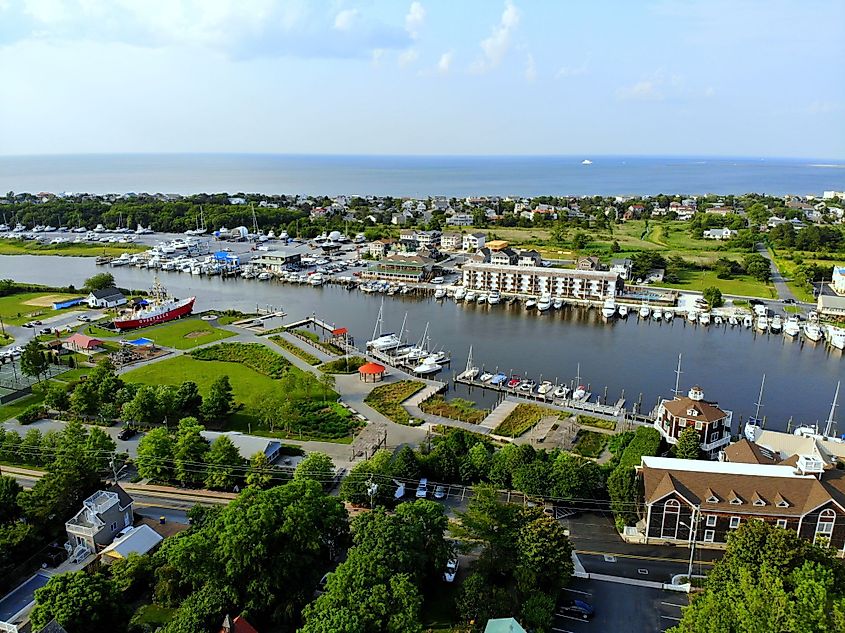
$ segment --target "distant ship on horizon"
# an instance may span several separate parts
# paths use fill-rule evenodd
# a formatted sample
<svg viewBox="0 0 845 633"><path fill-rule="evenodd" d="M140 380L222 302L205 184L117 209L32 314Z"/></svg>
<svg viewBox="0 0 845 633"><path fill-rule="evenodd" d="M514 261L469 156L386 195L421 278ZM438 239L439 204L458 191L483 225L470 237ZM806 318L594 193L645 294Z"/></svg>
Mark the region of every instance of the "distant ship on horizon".
<svg viewBox="0 0 845 633"><path fill-rule="evenodd" d="M583 165L589 165L593 164L591 160L588 159L584 159L581 163Z"/></svg>

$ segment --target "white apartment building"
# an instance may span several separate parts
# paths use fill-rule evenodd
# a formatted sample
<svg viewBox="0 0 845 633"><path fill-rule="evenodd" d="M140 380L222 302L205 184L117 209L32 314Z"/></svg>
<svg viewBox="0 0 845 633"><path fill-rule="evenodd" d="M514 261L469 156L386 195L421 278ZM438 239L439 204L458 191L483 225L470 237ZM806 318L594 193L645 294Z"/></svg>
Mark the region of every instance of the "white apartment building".
<svg viewBox="0 0 845 633"><path fill-rule="evenodd" d="M536 260L529 257L520 258L518 263L514 264L495 263L495 255L491 255L491 263L468 262L463 268L463 284L465 288L487 292L497 290L504 294L512 294L536 296L546 293L559 297L598 301L614 297L622 292L623 283L617 274L604 271L587 271L572 269L550 268L536 265Z"/></svg>

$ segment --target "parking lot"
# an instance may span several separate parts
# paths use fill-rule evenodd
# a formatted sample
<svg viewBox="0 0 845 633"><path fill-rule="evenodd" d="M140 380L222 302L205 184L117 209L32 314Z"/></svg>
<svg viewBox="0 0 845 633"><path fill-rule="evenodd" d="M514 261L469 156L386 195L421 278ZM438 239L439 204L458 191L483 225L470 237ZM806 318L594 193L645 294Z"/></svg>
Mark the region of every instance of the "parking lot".
<svg viewBox="0 0 845 633"><path fill-rule="evenodd" d="M681 617L681 608L689 603L687 594L603 581L580 579L573 579L564 593L566 599L580 600L592 606L595 614L592 619L585 621L570 616L556 615L551 629L558 633L609 633L645 633L664 632L677 624Z"/></svg>

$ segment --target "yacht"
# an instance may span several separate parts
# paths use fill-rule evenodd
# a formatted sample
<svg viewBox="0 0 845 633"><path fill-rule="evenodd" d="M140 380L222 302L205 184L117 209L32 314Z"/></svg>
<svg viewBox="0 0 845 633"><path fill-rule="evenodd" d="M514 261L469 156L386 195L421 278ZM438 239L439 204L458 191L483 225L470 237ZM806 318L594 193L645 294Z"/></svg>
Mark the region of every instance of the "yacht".
<svg viewBox="0 0 845 633"><path fill-rule="evenodd" d="M471 290L467 290L464 296L466 302L472 302L476 300L476 296L477 296L475 292Z"/></svg>
<svg viewBox="0 0 845 633"><path fill-rule="evenodd" d="M529 393L533 391L536 385L535 381L530 379L526 379L521 382L518 387L519 390L525 392Z"/></svg>
<svg viewBox="0 0 845 633"><path fill-rule="evenodd" d="M783 326L783 333L790 337L796 337L800 332L800 324L797 315L790 315L787 319Z"/></svg>
<svg viewBox="0 0 845 633"><path fill-rule="evenodd" d="M728 318L728 322L731 326L732 327L736 326L740 323L737 317L732 315Z"/></svg>
<svg viewBox="0 0 845 633"><path fill-rule="evenodd" d="M528 299L525 304L525 308L528 309L532 309L536 307L538 302L532 299Z"/></svg>
<svg viewBox="0 0 845 633"><path fill-rule="evenodd" d="M493 376L490 380L490 384L494 385L499 386L507 382L507 375L501 372L499 372Z"/></svg>
<svg viewBox="0 0 845 633"><path fill-rule="evenodd" d="M442 365L441 365L430 358L427 358L413 368L414 373L420 375L426 375L436 373L442 369Z"/></svg>
<svg viewBox="0 0 845 633"><path fill-rule="evenodd" d="M458 376L459 379L470 380L474 380L478 376L480 371L478 367L469 367Z"/></svg>
<svg viewBox="0 0 845 633"><path fill-rule="evenodd" d="M668 322L671 321L674 317L674 312L668 309L663 311L663 319Z"/></svg>
<svg viewBox="0 0 845 633"><path fill-rule="evenodd" d="M804 329L804 333L805 337L814 342L818 342L824 336L820 327L817 323L810 322L805 325Z"/></svg>
<svg viewBox="0 0 845 633"><path fill-rule="evenodd" d="M770 330L774 333L778 333L782 330L783 324L780 315L775 314L772 318L769 326Z"/></svg>
<svg viewBox="0 0 845 633"><path fill-rule="evenodd" d="M718 315L714 316L713 321L715 325L719 326L723 325L724 321L722 316L721 315Z"/></svg>
<svg viewBox="0 0 845 633"><path fill-rule="evenodd" d="M554 389L554 384L549 381L543 381L537 390L538 394L543 395L547 394Z"/></svg>
<svg viewBox="0 0 845 633"><path fill-rule="evenodd" d="M439 300L443 299L446 295L446 291L444 287L439 287L435 290L434 295L434 299Z"/></svg>
<svg viewBox="0 0 845 633"><path fill-rule="evenodd" d="M2 223L0 223L0 232L8 232L12 229L11 228L8 224Z"/></svg>
<svg viewBox="0 0 845 633"><path fill-rule="evenodd" d="M609 319L613 318L616 314L616 305L614 299L607 299L604 303L602 309L602 314L605 319Z"/></svg>
<svg viewBox="0 0 845 633"><path fill-rule="evenodd" d="M639 316L642 318L648 318L650 314L650 308L645 304L644 304L640 307L639 312Z"/></svg>
<svg viewBox="0 0 845 633"><path fill-rule="evenodd" d="M566 398L569 392L569 388L564 385L560 385L553 391L552 396L555 398Z"/></svg>
<svg viewBox="0 0 845 633"><path fill-rule="evenodd" d="M95 228L93 230L94 233L104 233L106 230L103 224L97 224Z"/></svg>
<svg viewBox="0 0 845 633"><path fill-rule="evenodd" d="M268 281L272 278L272 274L267 271L265 271L258 274L257 279L261 281Z"/></svg>
<svg viewBox="0 0 845 633"><path fill-rule="evenodd" d="M699 314L698 319L699 323L704 326L708 326L711 321L711 314L708 312L703 312Z"/></svg>
<svg viewBox="0 0 845 633"><path fill-rule="evenodd" d="M696 323L698 320L698 315L697 311L693 310L689 310L687 314L687 320L691 323Z"/></svg>
<svg viewBox="0 0 845 633"><path fill-rule="evenodd" d="M620 305L618 308L618 313L621 318L627 318L629 311L629 310L628 306L624 305Z"/></svg>
<svg viewBox="0 0 845 633"><path fill-rule="evenodd" d="M111 266L122 266L130 264L131 260L131 256L127 253L123 253L122 255L117 258L111 261Z"/></svg>
<svg viewBox="0 0 845 633"><path fill-rule="evenodd" d="M769 321L767 315L760 315L757 319L756 326L759 331L763 332L767 330L769 326Z"/></svg>
<svg viewBox="0 0 845 633"><path fill-rule="evenodd" d="M840 350L845 350L845 329L832 326L829 326L827 333L827 338L831 346Z"/></svg>
<svg viewBox="0 0 845 633"><path fill-rule="evenodd" d="M652 314L652 316L653 320L658 321L662 320L663 316L663 312L661 308L655 308Z"/></svg>
<svg viewBox="0 0 845 633"><path fill-rule="evenodd" d="M485 293L481 292L477 295L476 301L478 304L482 304L487 303L487 296Z"/></svg>
<svg viewBox="0 0 845 633"><path fill-rule="evenodd" d="M548 310L551 306L552 300L550 294L542 294L537 303L537 309L541 312Z"/></svg>
<svg viewBox="0 0 845 633"><path fill-rule="evenodd" d="M561 309L564 305L564 301L562 297L555 297L553 301L553 308L557 310Z"/></svg>
<svg viewBox="0 0 845 633"><path fill-rule="evenodd" d="M581 400L587 397L588 394L584 385L579 385L572 394L572 398L575 400Z"/></svg>
<svg viewBox="0 0 845 633"><path fill-rule="evenodd" d="M494 374L492 374L488 372L485 372L480 375L479 380L480 382L485 383L490 382L493 377L494 379Z"/></svg>
<svg viewBox="0 0 845 633"><path fill-rule="evenodd" d="M467 293L467 291L465 287L459 287L456 291L454 297L456 302L457 301L462 301L465 297Z"/></svg>
<svg viewBox="0 0 845 633"><path fill-rule="evenodd" d="M493 290L486 299L490 305L495 305L501 302L501 296L498 290Z"/></svg>
<svg viewBox="0 0 845 633"><path fill-rule="evenodd" d="M743 317L743 326L746 328L751 328L753 325L753 319L751 315L747 314Z"/></svg>

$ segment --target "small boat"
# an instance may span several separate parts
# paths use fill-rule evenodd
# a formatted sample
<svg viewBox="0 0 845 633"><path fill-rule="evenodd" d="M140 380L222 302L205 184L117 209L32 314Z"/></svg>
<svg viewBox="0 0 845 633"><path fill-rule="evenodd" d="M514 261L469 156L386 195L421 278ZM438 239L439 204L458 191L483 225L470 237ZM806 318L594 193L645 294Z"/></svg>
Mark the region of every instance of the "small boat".
<svg viewBox="0 0 845 633"><path fill-rule="evenodd" d="M538 394L545 395L554 389L554 384L549 381L543 381L537 390Z"/></svg>
<svg viewBox="0 0 845 633"><path fill-rule="evenodd" d="M475 301L477 296L475 292L471 290L470 290L465 293L464 297L466 302L471 302Z"/></svg>
<svg viewBox="0 0 845 633"><path fill-rule="evenodd" d="M469 367L464 371L460 374L458 376L459 379L470 380L474 380L479 374L480 370L476 367Z"/></svg>
<svg viewBox="0 0 845 633"><path fill-rule="evenodd" d="M605 319L609 319L613 318L616 314L617 308L614 299L607 299L604 303L602 309L602 315Z"/></svg>
<svg viewBox="0 0 845 633"><path fill-rule="evenodd" d="M728 319L728 323L733 327L739 325L739 319L735 316L730 316Z"/></svg>
<svg viewBox="0 0 845 633"><path fill-rule="evenodd" d="M655 308L652 314L652 316L653 320L658 321L662 320L663 316L663 312L661 308Z"/></svg>
<svg viewBox="0 0 845 633"><path fill-rule="evenodd" d="M650 314L650 308L645 304L644 304L640 307L639 312L639 316L642 318L648 318Z"/></svg>
<svg viewBox="0 0 845 633"><path fill-rule="evenodd" d="M756 327L759 331L763 332L767 330L769 326L769 321L767 316L763 315L757 317Z"/></svg>
<svg viewBox="0 0 845 633"><path fill-rule="evenodd" d="M753 325L753 318L752 316L747 314L743 318L743 326L746 328L751 328Z"/></svg>
<svg viewBox="0 0 845 633"><path fill-rule="evenodd" d="M593 164L591 160L587 159L583 159L581 163L583 165L589 165Z"/></svg>
<svg viewBox="0 0 845 633"><path fill-rule="evenodd" d="M706 326L710 325L711 319L711 314L708 312L701 312L698 317L698 321L701 325Z"/></svg>
<svg viewBox="0 0 845 633"><path fill-rule="evenodd" d="M272 274L269 272L265 271L258 274L257 279L261 281L267 281L271 279L272 279Z"/></svg>
<svg viewBox="0 0 845 633"><path fill-rule="evenodd" d="M495 305L501 302L501 296L498 290L494 290L488 295L487 300L490 305Z"/></svg>
<svg viewBox="0 0 845 633"><path fill-rule="evenodd" d="M533 380L528 379L521 382L518 387L519 390L525 392L529 392L533 391L536 384Z"/></svg>
<svg viewBox="0 0 845 633"><path fill-rule="evenodd" d="M823 335L822 330L818 324L810 322L805 325L804 329L804 333L805 337L814 342L817 342L822 339Z"/></svg>
<svg viewBox="0 0 845 633"><path fill-rule="evenodd" d="M827 338L831 346L840 350L845 350L845 329L829 326L827 333Z"/></svg>
<svg viewBox="0 0 845 633"><path fill-rule="evenodd" d="M425 375L432 374L438 372L442 369L443 366L427 357L423 362L413 368L414 373L418 375Z"/></svg>
<svg viewBox="0 0 845 633"><path fill-rule="evenodd" d="M621 318L627 318L628 314L629 314L629 310L628 306L624 305L620 305L618 308L618 313Z"/></svg>
<svg viewBox="0 0 845 633"><path fill-rule="evenodd" d="M537 301L532 299L528 299L525 304L525 308L528 309L532 309L536 307L537 305Z"/></svg>
<svg viewBox="0 0 845 633"><path fill-rule="evenodd" d="M554 390L552 394L553 398L566 398L569 392L569 388L565 385L561 385Z"/></svg>
<svg viewBox="0 0 845 633"><path fill-rule="evenodd" d="M456 290L454 297L456 299L454 300L459 302L464 300L466 296L467 292L466 288L462 287L461 287Z"/></svg>
<svg viewBox="0 0 845 633"><path fill-rule="evenodd" d="M663 313L663 320L669 322L670 320L671 322L674 317L674 312L671 310L664 310Z"/></svg>
<svg viewBox="0 0 845 633"><path fill-rule="evenodd" d="M518 387L522 381L521 377L514 375L507 381L506 386L510 389L514 389Z"/></svg>
<svg viewBox="0 0 845 633"><path fill-rule="evenodd" d="M781 332L783 325L782 319L781 319L780 315L774 315L771 320L769 327L773 333L777 333Z"/></svg>
<svg viewBox="0 0 845 633"><path fill-rule="evenodd" d="M507 375L503 373L499 372L490 379L490 383L493 385L499 386L507 381Z"/></svg>
<svg viewBox="0 0 845 633"><path fill-rule="evenodd" d="M698 320L698 312L694 310L690 310L687 314L687 320L691 323L696 323Z"/></svg>
<svg viewBox="0 0 845 633"><path fill-rule="evenodd" d="M722 316L718 315L716 315L713 319L713 321L715 325L719 326L723 325L724 321Z"/></svg>
<svg viewBox="0 0 845 633"><path fill-rule="evenodd" d="M479 378L479 381L483 383L490 382L494 377L494 375L488 372L483 372Z"/></svg>
<svg viewBox="0 0 845 633"><path fill-rule="evenodd" d="M808 321L813 322L817 322L818 320L818 314L816 311L812 310L808 313L807 317Z"/></svg>
<svg viewBox="0 0 845 633"><path fill-rule="evenodd" d="M555 297L553 301L553 308L557 310L558 310L562 308L564 304L564 302L563 298L559 297Z"/></svg>
<svg viewBox="0 0 845 633"><path fill-rule="evenodd" d="M439 287L435 290L434 295L434 299L436 300L440 300L446 297L446 291L444 287Z"/></svg>
<svg viewBox="0 0 845 633"><path fill-rule="evenodd" d="M797 315L790 315L787 319L783 326L783 333L790 337L796 337L800 332L800 324Z"/></svg>
<svg viewBox="0 0 845 633"><path fill-rule="evenodd" d="M547 294L543 294L539 299L536 304L538 311L543 312L548 310L551 306L552 301L551 296Z"/></svg>
<svg viewBox="0 0 845 633"><path fill-rule="evenodd" d="M477 304L486 304L488 299L486 294L482 292L483 293L479 293L476 299Z"/></svg>
<svg viewBox="0 0 845 633"><path fill-rule="evenodd" d="M580 400L586 397L587 393L586 389L583 385L579 385L575 390L572 395L573 399Z"/></svg>

